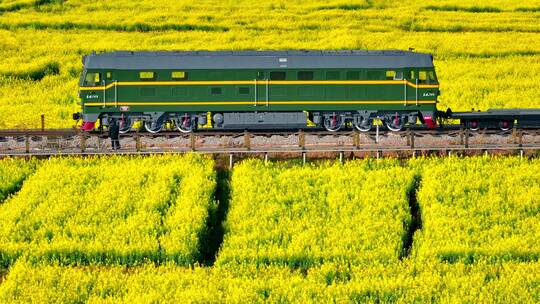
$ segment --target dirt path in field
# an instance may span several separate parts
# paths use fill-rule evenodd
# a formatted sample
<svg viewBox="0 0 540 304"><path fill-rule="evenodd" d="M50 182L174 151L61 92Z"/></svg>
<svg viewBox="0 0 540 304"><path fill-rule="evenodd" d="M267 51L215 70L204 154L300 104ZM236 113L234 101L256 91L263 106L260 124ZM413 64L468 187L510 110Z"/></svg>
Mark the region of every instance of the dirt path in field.
<svg viewBox="0 0 540 304"><path fill-rule="evenodd" d="M200 251L201 255L200 264L208 266L213 266L222 243L224 235L224 222L229 208L230 190L230 179L232 172L219 166L216 167L217 175L217 185L215 193L215 198L217 202L217 208L212 210L207 221L207 226L208 228L207 233L201 240L201 246Z"/></svg>
<svg viewBox="0 0 540 304"><path fill-rule="evenodd" d="M408 193L408 198L409 210L411 214L411 221L407 229L407 233L405 238L403 242L403 247L401 253L400 260L410 256L413 244L414 236L417 230L422 229L422 221L420 209L417 200L417 192L421 183L421 175L416 175L412 186Z"/></svg>

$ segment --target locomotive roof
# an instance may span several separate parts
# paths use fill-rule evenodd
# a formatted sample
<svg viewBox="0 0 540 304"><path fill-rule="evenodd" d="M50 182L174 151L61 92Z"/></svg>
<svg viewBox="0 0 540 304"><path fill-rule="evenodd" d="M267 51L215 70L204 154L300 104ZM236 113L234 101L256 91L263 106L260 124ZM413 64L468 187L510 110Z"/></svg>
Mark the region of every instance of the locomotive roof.
<svg viewBox="0 0 540 304"><path fill-rule="evenodd" d="M83 62L86 69L118 69L122 70L165 69L278 69L282 68L295 69L336 68L402 68L413 67L428 68L433 67L432 54L395 50L381 50L377 51L359 50L336 51L304 50L294 51L118 51L106 53L92 54L83 57Z"/></svg>

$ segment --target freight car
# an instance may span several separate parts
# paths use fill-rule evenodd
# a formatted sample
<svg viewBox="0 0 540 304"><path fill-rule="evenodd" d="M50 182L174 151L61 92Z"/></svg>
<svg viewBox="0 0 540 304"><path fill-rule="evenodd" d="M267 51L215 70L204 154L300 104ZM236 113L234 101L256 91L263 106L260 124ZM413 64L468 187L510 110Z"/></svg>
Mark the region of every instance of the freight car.
<svg viewBox="0 0 540 304"><path fill-rule="evenodd" d="M120 120L122 133L127 132L135 120L141 120L148 132L155 133L160 131L167 122L172 122L180 132L191 132L201 125L210 125L215 129L277 129L306 128L310 122L329 131L336 131L347 125L351 125L361 131L368 131L372 128L374 119L380 119L389 130L399 131L407 124L415 124L419 121L430 127L435 127L435 114L439 87L431 54L392 50L388 51L247 51L141 52L121 51L83 56L84 69L80 81L80 96L82 104L83 130L92 130L99 119L104 126L112 120Z"/></svg>
<svg viewBox="0 0 540 304"><path fill-rule="evenodd" d="M203 125L207 128L240 130L259 129L300 129L314 126L336 131L351 125L362 132L371 130L376 120L392 131L399 131L408 125L422 124L429 128L436 128L439 117L459 120L462 126L474 130L481 128L499 128L506 131L516 125L520 127L540 127L540 109L489 110L485 112L442 112L437 110L437 99L440 93L432 55L418 52L393 50L373 51L311 51L171 51L149 52L118 51L84 56L79 93L83 113L74 113L74 119L83 119L82 130L93 130L97 121L103 126L120 123L120 133L128 132L135 121L141 121L148 132L157 133L166 126L175 126L180 132L189 133Z"/></svg>

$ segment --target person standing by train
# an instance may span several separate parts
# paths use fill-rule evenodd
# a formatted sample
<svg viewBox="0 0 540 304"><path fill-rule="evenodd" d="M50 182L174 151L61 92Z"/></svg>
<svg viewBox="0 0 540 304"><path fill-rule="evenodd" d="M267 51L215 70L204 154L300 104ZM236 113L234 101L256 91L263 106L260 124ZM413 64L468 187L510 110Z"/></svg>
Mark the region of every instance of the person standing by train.
<svg viewBox="0 0 540 304"><path fill-rule="evenodd" d="M119 134L119 121L115 119L111 119L109 126L109 136L111 140L112 150L116 150L120 149Z"/></svg>

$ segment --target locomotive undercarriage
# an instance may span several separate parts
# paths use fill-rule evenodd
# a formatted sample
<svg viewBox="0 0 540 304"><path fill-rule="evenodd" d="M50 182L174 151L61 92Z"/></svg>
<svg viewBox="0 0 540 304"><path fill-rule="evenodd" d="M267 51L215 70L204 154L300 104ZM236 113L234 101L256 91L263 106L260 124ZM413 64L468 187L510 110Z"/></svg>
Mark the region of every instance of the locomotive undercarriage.
<svg viewBox="0 0 540 304"><path fill-rule="evenodd" d="M141 121L146 131L150 133L157 133L163 130L167 123L174 126L177 130L183 133L187 133L191 132L197 128L197 124L206 124L206 113L200 113L200 116L196 113L178 113L156 112L144 112L140 113L111 113L103 114L100 118L100 126L107 126L112 123L119 123L120 128L119 132L123 134L129 132L133 126L135 121Z"/></svg>
<svg viewBox="0 0 540 304"><path fill-rule="evenodd" d="M418 111L353 111L349 112L318 112L310 113L310 118L314 124L322 126L328 131L334 132L339 130L350 123L358 130L362 132L367 132L372 129L376 121L380 121L387 128L391 131L400 131L407 125L411 125L416 124L417 120L421 116Z"/></svg>
<svg viewBox="0 0 540 304"><path fill-rule="evenodd" d="M304 112L219 112L211 113L211 128L227 130L262 129L301 129L310 126L322 127L328 131L334 132L347 127L353 127L362 132L369 132L378 120L391 131L401 131L407 125L415 125L418 119L423 122L422 114L417 111L340 111L330 112L326 111L308 113ZM198 126L206 126L208 121L206 112L188 112L180 113L158 112L131 112L129 113L104 113L99 118L101 126L107 126L112 123L119 123L120 133L126 133L132 128L135 121L142 121L145 129L151 133L159 133L166 125L172 126L182 133L188 133L196 130Z"/></svg>

